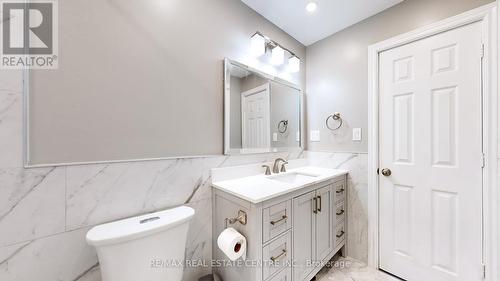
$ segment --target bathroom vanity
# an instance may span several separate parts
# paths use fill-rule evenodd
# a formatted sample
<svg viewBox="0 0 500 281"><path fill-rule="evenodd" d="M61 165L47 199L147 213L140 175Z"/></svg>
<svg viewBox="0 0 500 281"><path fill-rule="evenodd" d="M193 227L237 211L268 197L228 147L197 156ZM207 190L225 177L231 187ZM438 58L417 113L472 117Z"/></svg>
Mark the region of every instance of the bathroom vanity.
<svg viewBox="0 0 500 281"><path fill-rule="evenodd" d="M343 250L346 240L346 183L347 171L312 167L302 167L283 173L268 175L256 175L213 182L213 240L214 271L224 280L270 281L309 280L338 252ZM232 227L246 237L247 243L246 261L240 259L229 265L228 259L217 245L217 236L227 227ZM236 219L244 215L246 220Z"/></svg>

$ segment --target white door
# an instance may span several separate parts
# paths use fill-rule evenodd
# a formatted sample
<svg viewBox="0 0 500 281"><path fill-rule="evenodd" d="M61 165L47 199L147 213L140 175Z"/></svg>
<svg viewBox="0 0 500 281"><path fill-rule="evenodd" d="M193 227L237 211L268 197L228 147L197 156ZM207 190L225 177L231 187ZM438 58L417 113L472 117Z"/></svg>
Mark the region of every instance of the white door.
<svg viewBox="0 0 500 281"><path fill-rule="evenodd" d="M242 145L243 149L255 149L270 148L270 98L269 83L244 92L241 95L242 121Z"/></svg>
<svg viewBox="0 0 500 281"><path fill-rule="evenodd" d="M380 89L379 118L379 148L380 170L389 168L392 174L380 175L379 214L379 238L380 268L408 281L467 281L482 280L482 156L481 101L481 23L474 23L380 53L379 84Z"/></svg>

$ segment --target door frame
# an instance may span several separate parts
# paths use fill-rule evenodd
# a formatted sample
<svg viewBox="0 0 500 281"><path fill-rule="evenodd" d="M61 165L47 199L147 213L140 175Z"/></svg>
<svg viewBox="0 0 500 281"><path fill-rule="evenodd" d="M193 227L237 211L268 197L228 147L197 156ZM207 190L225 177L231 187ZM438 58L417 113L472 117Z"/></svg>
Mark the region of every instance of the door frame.
<svg viewBox="0 0 500 281"><path fill-rule="evenodd" d="M256 151L269 151L271 144L271 130L270 126L271 114L270 85L270 83L268 82L264 84L248 90L240 93L240 97L241 101L241 120L242 142L242 149ZM250 148L250 149L245 147L246 133L245 116L244 105L245 97L256 94L261 92L265 92L267 96L267 99L269 107L267 112L268 116L268 122L266 122L266 128L268 136L266 142L268 147L264 148L256 148L258 149Z"/></svg>
<svg viewBox="0 0 500 281"><path fill-rule="evenodd" d="M497 67L497 2L488 4L401 35L379 42L368 47L368 97L369 103L368 178L368 266L379 269L379 178L376 171L379 167L379 79L379 53L394 48L472 23L482 22L483 41L482 88L482 121L483 152L485 156L485 165L483 171L483 242L483 264L485 268L485 280L492 281L499 280L500 276L500 218L499 211L500 193L497 186L497 176L499 172L497 168L497 160L500 160L500 154L498 154L498 112L497 104L498 100L497 87L498 72ZM482 51L479 47L478 52Z"/></svg>

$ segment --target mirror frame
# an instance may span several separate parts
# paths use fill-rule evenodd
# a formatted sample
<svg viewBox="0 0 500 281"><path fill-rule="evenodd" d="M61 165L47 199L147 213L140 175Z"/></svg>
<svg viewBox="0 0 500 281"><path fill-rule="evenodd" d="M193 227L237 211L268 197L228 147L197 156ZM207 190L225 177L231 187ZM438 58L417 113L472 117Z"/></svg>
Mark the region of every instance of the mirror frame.
<svg viewBox="0 0 500 281"><path fill-rule="evenodd" d="M259 154L281 152L287 151L291 152L296 151L304 151L305 134L304 94L302 88L298 85L278 77L276 77L249 66L237 61L225 58L223 62L224 64L223 71L224 103L224 155L244 155ZM300 104L299 109L299 120L300 142L299 147L292 149L288 147L280 148L272 148L268 151L243 153L235 153L231 151L230 142L230 87L229 80L230 82L229 66L231 65L237 66L254 73L261 77L269 80L292 88L299 91L299 100Z"/></svg>

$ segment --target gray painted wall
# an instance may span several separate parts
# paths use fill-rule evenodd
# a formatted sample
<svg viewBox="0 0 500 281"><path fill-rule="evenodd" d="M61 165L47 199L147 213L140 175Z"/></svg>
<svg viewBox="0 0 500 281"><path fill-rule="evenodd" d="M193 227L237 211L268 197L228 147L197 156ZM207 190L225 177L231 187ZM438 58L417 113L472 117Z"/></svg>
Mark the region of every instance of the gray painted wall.
<svg viewBox="0 0 500 281"><path fill-rule="evenodd" d="M321 130L321 142L308 142L308 150L323 151L344 151L367 152L368 113L367 78L367 47L372 44L412 30L485 4L493 1L490 0L408 0L312 45L307 47L306 57L307 89L307 119L308 130ZM342 129L334 133L330 132L324 125L327 116L336 111L341 112L344 120L344 125ZM363 131L363 142L352 142L352 128L361 127Z"/></svg>
<svg viewBox="0 0 500 281"><path fill-rule="evenodd" d="M284 45L305 60L305 47L239 1L229 0L156 0L146 1L124 0L97 0L93 1L59 1L59 69L54 71L32 71L30 102L31 126L30 130L31 158L33 164L42 163L149 158L176 156L221 154L223 150L223 58L228 57L248 64L249 59L250 36L258 30ZM295 82L305 86L305 70L290 77Z"/></svg>

